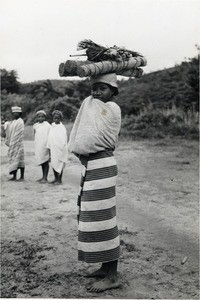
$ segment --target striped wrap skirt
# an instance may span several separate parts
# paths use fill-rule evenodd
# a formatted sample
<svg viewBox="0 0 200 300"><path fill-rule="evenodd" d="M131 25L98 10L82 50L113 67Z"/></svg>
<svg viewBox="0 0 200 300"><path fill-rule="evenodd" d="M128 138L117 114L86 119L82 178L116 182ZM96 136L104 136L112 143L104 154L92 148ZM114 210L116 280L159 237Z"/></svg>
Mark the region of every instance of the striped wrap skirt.
<svg viewBox="0 0 200 300"><path fill-rule="evenodd" d="M120 247L119 236L116 217L116 182L118 171L115 158L112 150L108 149L100 152L90 154L89 156L85 156L81 155L80 158L83 167L82 171L80 189L78 199L78 260L87 262L88 263L101 263L113 261L119 259Z"/></svg>

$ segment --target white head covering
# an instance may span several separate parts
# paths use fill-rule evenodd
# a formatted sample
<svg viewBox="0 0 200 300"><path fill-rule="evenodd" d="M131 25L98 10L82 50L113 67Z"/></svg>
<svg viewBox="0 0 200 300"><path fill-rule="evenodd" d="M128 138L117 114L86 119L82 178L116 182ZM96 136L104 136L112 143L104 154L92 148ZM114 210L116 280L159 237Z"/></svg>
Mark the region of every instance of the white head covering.
<svg viewBox="0 0 200 300"><path fill-rule="evenodd" d="M110 73L106 74L103 74L95 76L91 76L90 80L91 84L97 83L100 82L105 83L115 88L116 92L115 90L115 95L119 94L118 93L117 78L117 77L116 73Z"/></svg>
<svg viewBox="0 0 200 300"><path fill-rule="evenodd" d="M45 116L46 116L46 112L44 110L40 110L36 112L36 115L43 114Z"/></svg>
<svg viewBox="0 0 200 300"><path fill-rule="evenodd" d="M56 114L60 116L61 117L63 117L63 113L59 110L54 110L52 113L53 116Z"/></svg>
<svg viewBox="0 0 200 300"><path fill-rule="evenodd" d="M22 111L21 107L15 106L11 107L11 109L12 113L17 112L22 112Z"/></svg>

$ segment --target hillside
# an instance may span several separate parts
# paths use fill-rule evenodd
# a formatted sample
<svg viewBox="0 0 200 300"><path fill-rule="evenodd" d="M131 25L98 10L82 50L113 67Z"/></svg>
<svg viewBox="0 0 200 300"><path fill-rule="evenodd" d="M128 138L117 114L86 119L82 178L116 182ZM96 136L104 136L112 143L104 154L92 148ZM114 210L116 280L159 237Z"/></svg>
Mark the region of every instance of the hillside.
<svg viewBox="0 0 200 300"><path fill-rule="evenodd" d="M155 136L155 131L160 131L166 134L164 127L173 126L177 125L182 127L181 130L176 130L176 134L182 135L182 129L184 133L187 124L196 136L198 132L199 88L199 56L172 68L158 71L143 75L140 79L129 78L118 81L119 93L115 100L120 105L123 119L122 125L127 135L144 137L149 134ZM40 109L46 109L48 116L48 120L51 121L51 111L56 108L62 110L65 117L65 121L73 121L81 104L82 100L90 94L90 87L88 79L82 80L69 80L50 80L38 81L26 84L20 84L17 93L13 94L4 89L2 92L2 116L9 119L10 106L14 104L18 104L23 106L23 118L27 124L33 124L36 110ZM149 126L155 129L149 133L147 129ZM141 134L142 130L147 133Z"/></svg>

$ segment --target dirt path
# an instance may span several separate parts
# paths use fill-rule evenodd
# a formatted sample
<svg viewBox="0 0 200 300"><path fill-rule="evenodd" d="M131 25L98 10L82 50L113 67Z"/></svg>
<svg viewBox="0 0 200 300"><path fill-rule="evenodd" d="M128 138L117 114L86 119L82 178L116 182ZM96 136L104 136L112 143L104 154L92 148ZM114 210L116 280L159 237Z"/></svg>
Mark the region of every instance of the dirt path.
<svg viewBox="0 0 200 300"><path fill-rule="evenodd" d="M2 145L1 200L1 209L2 271L1 276L2 298L99 298L138 299L198 299L198 268L199 264L198 243L198 143L194 142L162 140L164 141L121 142L115 154L119 168L119 173L117 189L117 214L121 243L121 256L119 262L119 274L121 285L119 289L104 292L100 294L88 293L85 287L90 281L81 275L89 270L93 270L95 266L77 262L77 241L76 200L79 184L81 166L75 157L70 157L68 165L64 172L63 186L52 186L35 182L41 176L40 169L34 165L33 142L25 141L26 159L26 180L22 182L8 182L6 148ZM49 179L53 178L51 170ZM180 262L187 257L185 263Z"/></svg>

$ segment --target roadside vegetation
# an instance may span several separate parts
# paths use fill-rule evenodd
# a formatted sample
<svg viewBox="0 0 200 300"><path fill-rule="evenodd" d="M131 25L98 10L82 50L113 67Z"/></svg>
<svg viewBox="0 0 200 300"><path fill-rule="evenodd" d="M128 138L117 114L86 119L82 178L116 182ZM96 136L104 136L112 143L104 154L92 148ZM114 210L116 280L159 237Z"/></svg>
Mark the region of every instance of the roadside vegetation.
<svg viewBox="0 0 200 300"><path fill-rule="evenodd" d="M116 98L116 102L120 105L122 113L122 123L121 136L129 139L160 138L178 136L190 139L198 139L199 135L199 56L188 59L180 64L168 69L164 69L159 71L146 74L140 79L122 79L118 81L119 89L119 94ZM51 123L51 112L55 109L59 109L63 111L64 115L64 121L69 131L83 99L90 94L90 86L88 80L49 80L39 81L23 84L18 81L17 71L13 70L9 71L1 69L1 120L10 120L10 107L13 105L20 105L23 109L23 118L26 125L32 125L35 121L35 112L40 109L44 109L47 113L47 120ZM27 138L30 134L27 126Z"/></svg>

